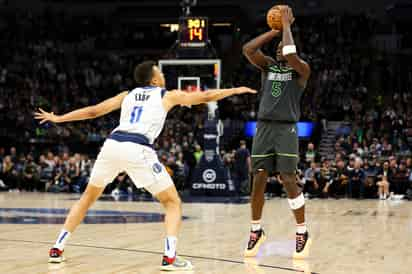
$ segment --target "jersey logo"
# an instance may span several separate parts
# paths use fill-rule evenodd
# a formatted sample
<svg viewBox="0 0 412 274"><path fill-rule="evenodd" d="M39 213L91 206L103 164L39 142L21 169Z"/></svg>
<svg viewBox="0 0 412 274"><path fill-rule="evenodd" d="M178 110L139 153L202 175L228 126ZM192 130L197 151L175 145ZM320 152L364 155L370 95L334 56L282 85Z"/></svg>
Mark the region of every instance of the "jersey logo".
<svg viewBox="0 0 412 274"><path fill-rule="evenodd" d="M161 173L162 169L162 166L158 163L154 163L153 166L153 171L158 174Z"/></svg>
<svg viewBox="0 0 412 274"><path fill-rule="evenodd" d="M270 71L267 78L268 80L273 81L272 86L272 90L271 92L272 96L276 98L281 96L282 92L282 82L285 82L293 80L293 76L292 71L290 68L282 68L275 66L271 66L269 69Z"/></svg>

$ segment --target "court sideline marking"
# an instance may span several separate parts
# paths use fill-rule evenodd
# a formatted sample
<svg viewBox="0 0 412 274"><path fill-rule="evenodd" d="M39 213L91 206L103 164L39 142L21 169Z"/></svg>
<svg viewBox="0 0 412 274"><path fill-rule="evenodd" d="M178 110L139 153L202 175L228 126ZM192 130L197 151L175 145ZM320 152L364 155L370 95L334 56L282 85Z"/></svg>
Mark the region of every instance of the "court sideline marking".
<svg viewBox="0 0 412 274"><path fill-rule="evenodd" d="M99 246L79 244L67 244L67 246L72 246L90 248L109 250L123 251L141 253L148 254L163 255L163 252L152 251L146 250L133 249L121 248L111 247ZM200 256L191 255L179 254L180 256L190 258L204 260L212 261L223 262L242 265L242 264L246 264L242 261L210 257ZM305 273L305 271L297 269L286 267L276 266L264 264L258 264L258 266L263 268L283 270L288 271L300 273ZM42 244L53 245L55 242L33 241L28 240L8 239L4 239L0 238L0 241L17 242L27 243ZM321 273L315 272L309 272L312 274L319 274Z"/></svg>

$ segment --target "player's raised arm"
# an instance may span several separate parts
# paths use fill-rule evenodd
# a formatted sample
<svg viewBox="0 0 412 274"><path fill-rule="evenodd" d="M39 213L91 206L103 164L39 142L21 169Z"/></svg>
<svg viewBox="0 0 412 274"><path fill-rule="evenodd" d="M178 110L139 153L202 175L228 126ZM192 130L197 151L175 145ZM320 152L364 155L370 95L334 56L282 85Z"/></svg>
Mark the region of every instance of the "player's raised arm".
<svg viewBox="0 0 412 274"><path fill-rule="evenodd" d="M306 82L309 78L310 74L310 69L309 65L298 56L296 48L291 30L291 25L294 21L294 17L291 8L287 6L282 6L280 9L282 21L283 30L282 37L282 43L283 45L282 54L288 63L294 70L298 72L301 77L302 86L306 86Z"/></svg>
<svg viewBox="0 0 412 274"><path fill-rule="evenodd" d="M186 106L196 105L213 101L217 101L233 95L247 93L256 93L256 91L252 89L245 87L238 87L238 88L210 90L202 92L201 91L193 92L186 92L179 90L167 91L163 99L163 104L166 110L168 111L177 105Z"/></svg>
<svg viewBox="0 0 412 274"><path fill-rule="evenodd" d="M34 113L35 119L40 120L40 124L42 124L49 121L55 123L59 123L97 118L120 108L124 97L128 94L127 90L121 93L96 105L90 106L75 110L66 114L62 115L56 115L52 112L47 112L39 108L39 111Z"/></svg>
<svg viewBox="0 0 412 274"><path fill-rule="evenodd" d="M243 53L250 63L254 65L263 71L268 65L275 63L275 61L271 57L264 55L261 49L264 45L268 43L281 32L277 30L271 30L265 33L264 33L252 40L247 43L243 46Z"/></svg>

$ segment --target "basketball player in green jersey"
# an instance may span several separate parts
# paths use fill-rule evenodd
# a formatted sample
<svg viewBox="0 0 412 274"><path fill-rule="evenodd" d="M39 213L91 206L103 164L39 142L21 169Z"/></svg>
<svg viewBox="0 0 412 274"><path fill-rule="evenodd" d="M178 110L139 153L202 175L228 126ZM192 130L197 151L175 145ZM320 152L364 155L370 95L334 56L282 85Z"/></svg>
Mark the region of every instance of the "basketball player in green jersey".
<svg viewBox="0 0 412 274"><path fill-rule="evenodd" d="M261 35L244 45L243 51L248 60L262 71L262 91L258 115L257 129L252 148L252 166L254 177L251 199L252 218L250 238L244 256L249 257L255 256L266 237L261 225L261 219L264 202L264 196L268 175L275 172L279 172L288 197L289 204L294 214L297 223L296 240L296 249L293 256L297 260L308 256L311 241L305 225L305 202L304 197L297 185L295 173L298 161L298 136L296 123L298 122L300 114L300 100L310 75L310 66L298 56L291 29L294 18L292 11L288 6L281 6L281 13L283 28L282 32L276 30L272 30ZM281 34L282 40L277 47L276 60L263 54L260 48Z"/></svg>

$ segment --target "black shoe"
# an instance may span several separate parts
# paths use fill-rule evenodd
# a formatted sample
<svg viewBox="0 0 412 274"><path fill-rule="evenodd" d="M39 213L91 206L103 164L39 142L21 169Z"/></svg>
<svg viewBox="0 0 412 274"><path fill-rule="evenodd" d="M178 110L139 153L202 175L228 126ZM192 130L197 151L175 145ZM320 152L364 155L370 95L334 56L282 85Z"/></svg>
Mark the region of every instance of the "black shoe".
<svg viewBox="0 0 412 274"><path fill-rule="evenodd" d="M298 233L296 233L296 249L293 256L294 259L303 259L308 257L309 255L309 251L311 243L311 238L310 240L308 232L306 232L302 234Z"/></svg>
<svg viewBox="0 0 412 274"><path fill-rule="evenodd" d="M259 248L263 243L266 239L266 236L263 230L264 229L261 229L257 231L251 231L250 236L247 247L245 250L244 255L246 257L252 257L256 256L259 250Z"/></svg>

